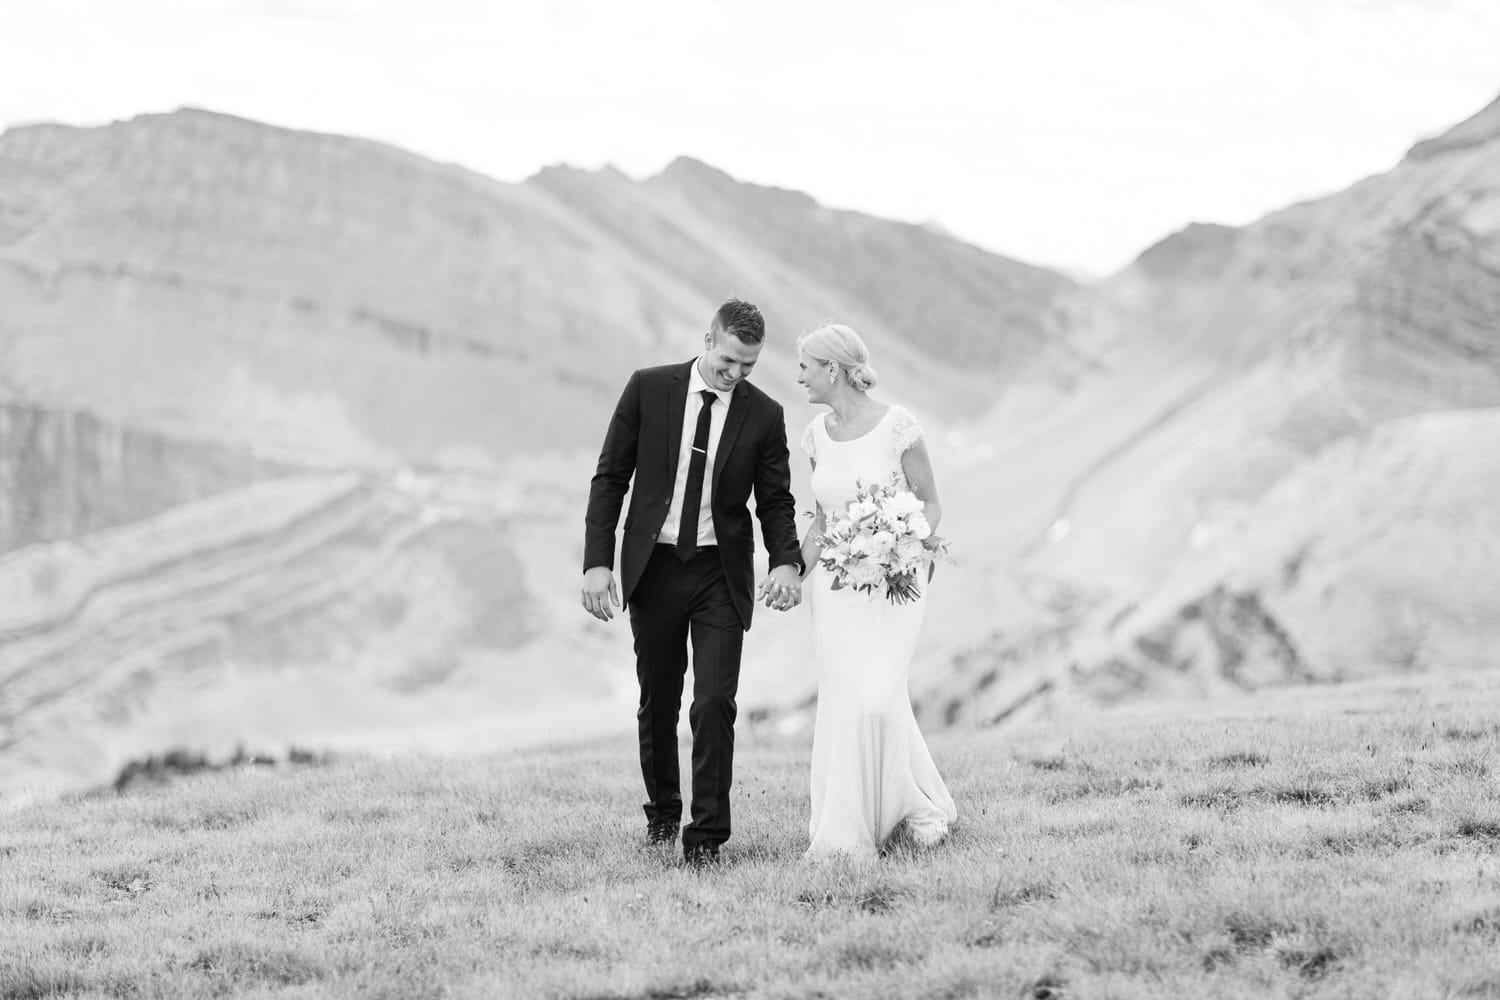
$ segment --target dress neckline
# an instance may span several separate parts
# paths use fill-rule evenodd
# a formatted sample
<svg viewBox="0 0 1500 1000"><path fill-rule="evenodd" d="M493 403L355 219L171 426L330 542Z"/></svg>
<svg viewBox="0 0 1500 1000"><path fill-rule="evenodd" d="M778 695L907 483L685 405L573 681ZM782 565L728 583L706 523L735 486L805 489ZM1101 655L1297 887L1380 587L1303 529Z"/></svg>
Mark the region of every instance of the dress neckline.
<svg viewBox="0 0 1500 1000"><path fill-rule="evenodd" d="M888 419L895 409L895 404L889 404L879 419L866 432L849 439L837 439L833 438L827 427L827 419L828 413L824 413L822 425L825 437L832 443L854 443L870 436Z"/></svg>

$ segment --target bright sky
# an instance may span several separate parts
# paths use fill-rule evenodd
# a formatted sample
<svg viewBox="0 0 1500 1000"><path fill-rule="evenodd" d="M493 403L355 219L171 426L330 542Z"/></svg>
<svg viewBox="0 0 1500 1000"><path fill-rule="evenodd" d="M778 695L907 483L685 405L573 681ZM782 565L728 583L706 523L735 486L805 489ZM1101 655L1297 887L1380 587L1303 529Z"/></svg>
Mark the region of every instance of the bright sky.
<svg viewBox="0 0 1500 1000"><path fill-rule="evenodd" d="M719 0L422 0L0 0L0 126L43 120L93 124L192 105L292 127L371 137L508 180L521 180L548 163L613 164L635 177L649 176L681 153L704 160L744 180L804 190L827 205L940 226L980 246L1034 263L1093 273L1111 272L1160 237L1194 220L1241 224L1298 199L1326 193L1393 166L1412 142L1444 130L1500 96L1500 2L1481 0L767 0L752 4Z"/></svg>

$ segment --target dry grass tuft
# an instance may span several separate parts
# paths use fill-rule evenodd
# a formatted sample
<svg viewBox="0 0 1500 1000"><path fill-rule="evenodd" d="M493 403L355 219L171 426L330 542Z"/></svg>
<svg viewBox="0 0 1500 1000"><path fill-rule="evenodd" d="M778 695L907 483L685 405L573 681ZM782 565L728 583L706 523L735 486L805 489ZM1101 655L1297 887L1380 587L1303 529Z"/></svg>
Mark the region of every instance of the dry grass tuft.
<svg viewBox="0 0 1500 1000"><path fill-rule="evenodd" d="M1212 757L1209 761L1209 767L1224 769L1228 768L1263 767L1270 764L1270 758L1266 755L1257 751L1240 749Z"/></svg>
<svg viewBox="0 0 1500 1000"><path fill-rule="evenodd" d="M1058 975L1046 974L1023 986L1021 996L1030 1000L1065 1000L1069 995L1066 990L1066 981Z"/></svg>
<svg viewBox="0 0 1500 1000"><path fill-rule="evenodd" d="M1500 817L1490 816L1463 815L1457 821L1453 829L1453 835L1479 841L1500 842Z"/></svg>

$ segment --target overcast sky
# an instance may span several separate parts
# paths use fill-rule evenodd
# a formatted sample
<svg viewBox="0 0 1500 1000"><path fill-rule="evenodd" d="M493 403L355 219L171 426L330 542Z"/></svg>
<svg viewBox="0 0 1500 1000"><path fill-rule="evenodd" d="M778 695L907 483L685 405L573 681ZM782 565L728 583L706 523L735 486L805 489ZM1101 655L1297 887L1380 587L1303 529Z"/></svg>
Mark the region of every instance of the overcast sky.
<svg viewBox="0 0 1500 1000"><path fill-rule="evenodd" d="M1193 220L1235 224L1392 167L1414 141L1446 129L1500 96L1500 1L1478 0L767 0L752 4L697 0L633 3L592 0L0 0L0 126L42 120L94 124L191 105L293 127L371 137L508 180L522 180L547 163L614 164L635 177L651 175L680 153L700 158L744 180L804 190L829 205L942 227L981 246L1027 261L1095 274L1113 271L1153 241Z"/></svg>

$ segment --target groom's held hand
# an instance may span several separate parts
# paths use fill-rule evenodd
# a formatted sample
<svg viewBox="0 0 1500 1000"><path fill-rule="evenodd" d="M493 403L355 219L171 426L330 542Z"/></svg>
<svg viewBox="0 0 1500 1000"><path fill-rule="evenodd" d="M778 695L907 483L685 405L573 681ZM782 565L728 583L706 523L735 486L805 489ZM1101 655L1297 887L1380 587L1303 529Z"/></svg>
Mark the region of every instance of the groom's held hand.
<svg viewBox="0 0 1500 1000"><path fill-rule="evenodd" d="M774 568L758 588L757 599L762 600L767 607L785 611L801 603L801 581L798 567L791 563Z"/></svg>
<svg viewBox="0 0 1500 1000"><path fill-rule="evenodd" d="M613 573L605 566L590 567L584 574L582 588L582 604L585 610L602 621L610 621L614 616L614 609L621 606Z"/></svg>

